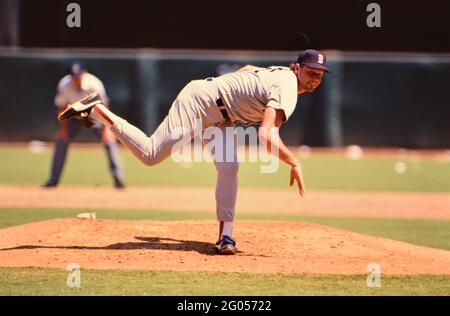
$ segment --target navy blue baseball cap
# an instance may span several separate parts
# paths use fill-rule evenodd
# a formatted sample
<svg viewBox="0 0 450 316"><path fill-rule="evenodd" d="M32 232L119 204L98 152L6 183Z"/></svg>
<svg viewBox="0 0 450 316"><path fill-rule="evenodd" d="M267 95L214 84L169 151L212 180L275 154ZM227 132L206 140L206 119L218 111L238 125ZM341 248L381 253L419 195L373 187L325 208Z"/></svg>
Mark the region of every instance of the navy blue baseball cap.
<svg viewBox="0 0 450 316"><path fill-rule="evenodd" d="M82 64L78 62L74 63L70 66L69 73L73 76L78 77L82 75L86 70Z"/></svg>
<svg viewBox="0 0 450 316"><path fill-rule="evenodd" d="M297 61L300 65L306 65L312 68L321 69L325 70L326 72L330 72L326 65L327 59L326 61L326 56L322 53L316 50L310 49L306 49L308 50L301 51L299 54Z"/></svg>

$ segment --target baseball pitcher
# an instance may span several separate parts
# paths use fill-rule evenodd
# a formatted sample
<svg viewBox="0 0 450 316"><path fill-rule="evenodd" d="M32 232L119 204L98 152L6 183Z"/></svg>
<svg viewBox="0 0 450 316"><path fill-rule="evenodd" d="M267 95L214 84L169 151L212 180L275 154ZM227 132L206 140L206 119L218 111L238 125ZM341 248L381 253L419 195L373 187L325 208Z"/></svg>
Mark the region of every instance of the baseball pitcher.
<svg viewBox="0 0 450 316"><path fill-rule="evenodd" d="M305 50L300 53L296 62L289 67L277 67L261 68L248 65L239 71L212 78L191 81L179 94L173 103L166 117L153 134L149 137L140 130L107 109L98 94L93 94L71 105L59 115L59 119L63 120L74 117L81 119L90 119L103 124L139 159L146 165L150 166L160 163L170 155L173 147L184 138L192 138L197 127L197 121L201 120L203 130L213 125L223 130L237 123L250 124L260 124L258 138L270 152L277 155L280 159L291 167L290 184L297 183L301 197L305 194L305 188L302 169L300 162L283 143L278 132L279 127L288 120L296 108L298 94L312 92L319 86L324 75L328 71L325 54L315 50ZM232 238L232 233L238 184L238 163L236 155L235 141L231 139L236 136L224 131L222 144L225 152L230 151L234 153L234 159L214 160L217 171L216 195L216 211L219 224L219 237L215 247L219 254L233 255L237 253L236 241Z"/></svg>

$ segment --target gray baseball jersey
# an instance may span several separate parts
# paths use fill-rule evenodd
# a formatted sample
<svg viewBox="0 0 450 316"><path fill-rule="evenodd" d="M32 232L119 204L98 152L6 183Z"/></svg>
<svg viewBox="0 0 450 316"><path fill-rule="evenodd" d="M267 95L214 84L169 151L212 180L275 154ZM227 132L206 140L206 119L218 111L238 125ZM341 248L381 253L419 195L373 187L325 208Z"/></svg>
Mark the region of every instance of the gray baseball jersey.
<svg viewBox="0 0 450 316"><path fill-rule="evenodd" d="M287 120L295 110L298 95L297 90L297 79L293 71L286 67L273 66L268 68L261 68L251 71L236 72L223 75L215 79L220 94L227 108L230 117L233 123L250 124L261 122L266 107L270 107L283 110Z"/></svg>

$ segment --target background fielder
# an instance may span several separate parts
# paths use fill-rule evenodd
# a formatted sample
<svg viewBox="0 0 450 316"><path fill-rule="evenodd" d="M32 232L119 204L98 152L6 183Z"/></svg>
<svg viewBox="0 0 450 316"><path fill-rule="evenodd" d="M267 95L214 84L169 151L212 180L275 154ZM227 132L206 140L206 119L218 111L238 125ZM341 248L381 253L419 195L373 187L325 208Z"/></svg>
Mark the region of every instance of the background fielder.
<svg viewBox="0 0 450 316"><path fill-rule="evenodd" d="M69 70L69 74L62 78L58 84L55 100L55 104L58 108L58 114L64 111L67 107L67 105L73 103L91 93L97 92L101 97L106 107L108 104L108 98L103 83L95 76L91 74L78 63L74 63ZM70 120L66 121L61 121L61 127L57 135L54 147L54 153L52 161L50 177L44 185L44 187L56 187L60 180L67 155L69 143L76 137L82 127L83 122L76 120ZM84 125L91 128L101 138L106 151L109 164L109 168L116 188L124 188L123 172L121 167L116 140L111 131L97 122L85 121Z"/></svg>
<svg viewBox="0 0 450 316"><path fill-rule="evenodd" d="M249 124L260 123L259 138L272 153L276 153L281 160L291 166L290 182L291 186L296 180L301 196L305 193L302 169L298 160L282 142L278 132L279 127L289 119L295 108L298 94L314 91L320 84L323 76L327 69L325 55L315 50L305 50L299 54L297 62L290 67L271 67L267 68L245 67L240 71L213 78L191 81L178 95L164 120L150 137L123 119L115 115L104 106L100 97L94 94L72 105L59 116L61 120L73 117L84 118L88 117L102 123L109 128L124 145L139 159L145 164L150 166L160 163L169 156L174 145L183 139L189 139L193 137L200 121L203 129L214 126L224 129L238 123ZM216 190L216 204L217 218L220 223L219 237L216 246L220 254L237 254L236 242L232 237L232 231L237 193L237 177L239 165L236 156L235 142L226 137L235 138L227 133L222 133L225 138L223 142L225 151L233 151L235 155L232 161L215 160L215 165L218 172Z"/></svg>

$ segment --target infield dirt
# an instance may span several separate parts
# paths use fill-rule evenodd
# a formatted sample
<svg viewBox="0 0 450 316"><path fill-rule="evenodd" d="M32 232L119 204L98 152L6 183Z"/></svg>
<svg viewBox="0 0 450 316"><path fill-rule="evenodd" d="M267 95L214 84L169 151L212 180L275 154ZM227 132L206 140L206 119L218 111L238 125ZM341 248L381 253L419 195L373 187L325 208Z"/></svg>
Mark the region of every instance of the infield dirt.
<svg viewBox="0 0 450 316"><path fill-rule="evenodd" d="M450 220L450 193L391 192L373 192L308 190L304 198L300 198L295 188L287 189L247 188L240 188L236 210L237 214L245 213L262 214L284 214L301 215L348 216L382 218L435 219ZM99 209L136 209L168 211L209 212L213 214L215 209L214 188L194 187L131 187L121 191L110 187L64 186L54 189L44 189L37 186L23 185L0 185L0 207L45 208L85 208L87 212Z"/></svg>
<svg viewBox="0 0 450 316"><path fill-rule="evenodd" d="M235 236L238 241L239 253L235 256L220 256L215 254L213 241L215 241L217 228L215 221L188 221L178 222L60 219L56 219L7 228L0 230L0 267L48 267L64 269L69 263L78 263L82 268L103 269L140 269L186 271L269 273L342 274L366 274L367 265L373 262L379 264L383 274L409 275L424 274L450 274L450 251L422 247L396 241L354 233L314 224L295 222L261 221L237 221L235 227Z"/></svg>

